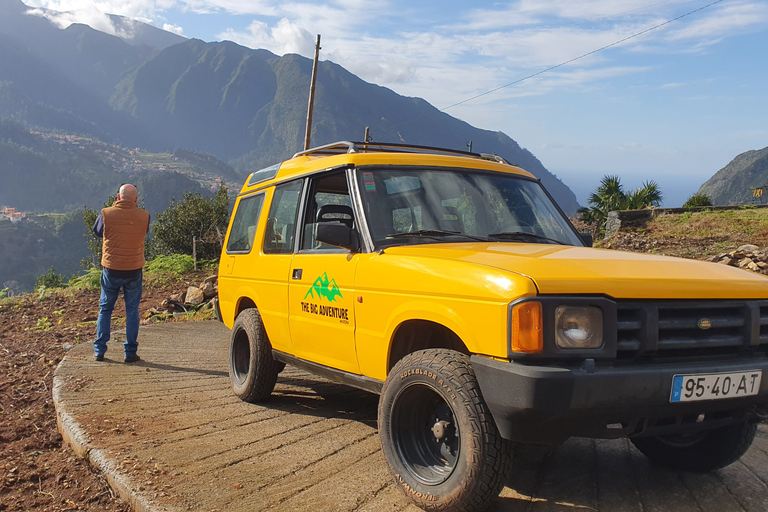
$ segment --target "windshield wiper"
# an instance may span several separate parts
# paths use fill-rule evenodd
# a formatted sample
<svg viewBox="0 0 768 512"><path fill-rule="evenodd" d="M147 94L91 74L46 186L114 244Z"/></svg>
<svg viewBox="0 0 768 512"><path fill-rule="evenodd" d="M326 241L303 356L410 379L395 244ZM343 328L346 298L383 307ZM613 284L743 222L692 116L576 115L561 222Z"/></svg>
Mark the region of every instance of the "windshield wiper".
<svg viewBox="0 0 768 512"><path fill-rule="evenodd" d="M512 240L524 238L530 238L538 240L543 240L553 242L557 244L564 245L569 245L561 241L529 232L515 231L517 232L508 232L488 234L488 239Z"/></svg>
<svg viewBox="0 0 768 512"><path fill-rule="evenodd" d="M428 229L426 230L420 230L412 232L397 233L386 235L386 238L400 238L423 237L439 239L447 237L462 237L485 242L489 241L487 238L470 235L455 231L439 230Z"/></svg>

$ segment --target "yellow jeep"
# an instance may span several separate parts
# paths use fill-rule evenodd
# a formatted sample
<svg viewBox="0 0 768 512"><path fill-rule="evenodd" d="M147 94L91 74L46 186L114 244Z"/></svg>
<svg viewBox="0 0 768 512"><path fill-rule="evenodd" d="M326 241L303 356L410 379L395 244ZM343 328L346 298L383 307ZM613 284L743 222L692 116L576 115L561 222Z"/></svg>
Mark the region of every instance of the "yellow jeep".
<svg viewBox="0 0 768 512"><path fill-rule="evenodd" d="M378 423L383 451L397 485L418 505L427 510L482 510L498 495L508 470L513 443L559 443L571 436L607 438L627 437L652 460L687 470L707 471L731 464L747 451L768 408L768 382L761 379L768 366L768 279L726 265L590 248L590 238L579 234L533 175L496 157L418 146L341 142L296 154L291 160L250 174L237 199L220 260L218 314L232 331L228 368L235 393L246 402L267 400L285 363L304 368L333 380L380 394Z"/></svg>

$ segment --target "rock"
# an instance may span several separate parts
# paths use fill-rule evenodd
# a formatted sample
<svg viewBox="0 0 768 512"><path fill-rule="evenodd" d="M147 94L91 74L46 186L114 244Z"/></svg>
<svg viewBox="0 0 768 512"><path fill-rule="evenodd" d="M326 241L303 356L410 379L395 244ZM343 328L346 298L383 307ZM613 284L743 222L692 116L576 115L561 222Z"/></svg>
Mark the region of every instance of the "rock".
<svg viewBox="0 0 768 512"><path fill-rule="evenodd" d="M747 268L750 264L754 264L754 262L749 258L745 257L739 261L738 266L741 268Z"/></svg>
<svg viewBox="0 0 768 512"><path fill-rule="evenodd" d="M215 283L217 280L217 275L213 275L208 277L203 281L206 283Z"/></svg>
<svg viewBox="0 0 768 512"><path fill-rule="evenodd" d="M768 268L768 263L767 263L764 261L759 261L758 260L757 265L760 269L764 269Z"/></svg>
<svg viewBox="0 0 768 512"><path fill-rule="evenodd" d="M760 249L756 246L751 244L746 244L737 248L736 252L753 253L759 250Z"/></svg>
<svg viewBox="0 0 768 512"><path fill-rule="evenodd" d="M756 263L752 262L750 262L747 266L746 268L752 271L754 271L756 272L760 270L760 268Z"/></svg>
<svg viewBox="0 0 768 512"><path fill-rule="evenodd" d="M734 260L731 258L727 256L725 258L721 259L718 263L726 265L731 265L731 264Z"/></svg>
<svg viewBox="0 0 768 512"><path fill-rule="evenodd" d="M718 256L714 255L716 256L711 256L705 260L708 262L717 262L720 258L720 256Z"/></svg>
<svg viewBox="0 0 768 512"><path fill-rule="evenodd" d="M179 293L172 294L169 298L170 301L179 302L181 302L180 303L184 301L183 292L179 292Z"/></svg>
<svg viewBox="0 0 768 512"><path fill-rule="evenodd" d="M216 289L213 283L206 280L200 287L205 299L207 300L214 297L217 294Z"/></svg>
<svg viewBox="0 0 768 512"><path fill-rule="evenodd" d="M198 288L191 285L187 290L186 296L184 301L186 304L197 305L202 303L205 299L203 292Z"/></svg>
<svg viewBox="0 0 768 512"><path fill-rule="evenodd" d="M735 258L740 260L746 257L746 252L738 250L731 253L731 257Z"/></svg>

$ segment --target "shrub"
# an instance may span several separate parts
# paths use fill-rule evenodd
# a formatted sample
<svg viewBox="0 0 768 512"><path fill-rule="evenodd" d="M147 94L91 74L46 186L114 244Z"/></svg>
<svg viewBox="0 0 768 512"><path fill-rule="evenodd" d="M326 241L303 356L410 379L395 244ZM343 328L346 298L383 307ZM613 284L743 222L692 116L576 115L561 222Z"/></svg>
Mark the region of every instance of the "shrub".
<svg viewBox="0 0 768 512"><path fill-rule="evenodd" d="M62 275L56 273L54 267L51 267L46 274L44 274L38 277L35 282L35 290L37 291L46 289L59 288L63 287L66 282L66 278Z"/></svg>
<svg viewBox="0 0 768 512"><path fill-rule="evenodd" d="M97 266L88 269L84 274L72 276L69 281L67 287L73 289L96 288L100 287L101 268Z"/></svg>
<svg viewBox="0 0 768 512"><path fill-rule="evenodd" d="M146 268L149 273L168 274L172 274L177 276L194 269L194 261L190 255L173 254L171 255L161 255L157 256L151 261L147 263Z"/></svg>
<svg viewBox="0 0 768 512"><path fill-rule="evenodd" d="M692 195L691 195L683 205L683 208L700 207L713 206L710 198L706 194L702 193L697 193Z"/></svg>
<svg viewBox="0 0 768 512"><path fill-rule="evenodd" d="M660 206L662 199L662 194L658 185L655 181L647 181L639 188L633 192L625 192L618 176L605 175L595 192L591 194L588 200L589 207L580 208L577 212L581 221L595 226L597 235L603 236L609 212L620 210L635 210Z"/></svg>

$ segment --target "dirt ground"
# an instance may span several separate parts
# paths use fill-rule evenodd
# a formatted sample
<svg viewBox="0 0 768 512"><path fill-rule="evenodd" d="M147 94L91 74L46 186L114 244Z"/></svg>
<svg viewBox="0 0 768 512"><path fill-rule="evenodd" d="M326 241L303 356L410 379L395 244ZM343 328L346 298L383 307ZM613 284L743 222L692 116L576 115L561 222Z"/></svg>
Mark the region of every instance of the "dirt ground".
<svg viewBox="0 0 768 512"><path fill-rule="evenodd" d="M94 472L88 461L75 456L71 449L63 444L57 428L52 392L54 370L69 349L79 343L91 343L95 336L99 290L63 291L48 291L41 299L40 294L29 294L0 300L0 511L130 511L130 506L115 497L102 476ZM202 281L211 272L186 275L186 281L173 280L145 279L140 311L143 323L148 322L144 318L150 308L160 309L164 299ZM120 330L124 324L125 309L120 297L113 316L113 330Z"/></svg>

